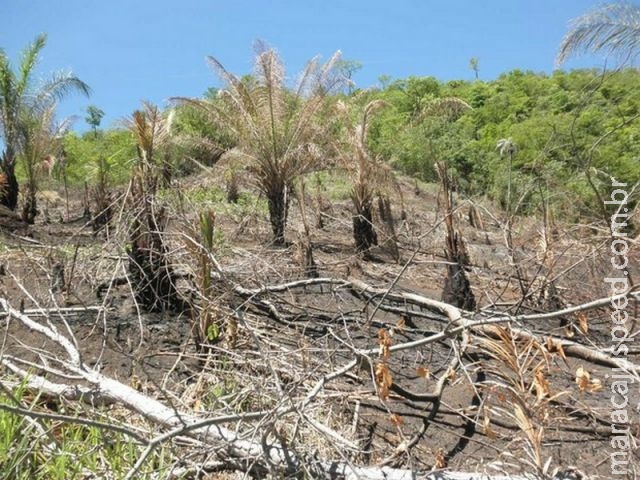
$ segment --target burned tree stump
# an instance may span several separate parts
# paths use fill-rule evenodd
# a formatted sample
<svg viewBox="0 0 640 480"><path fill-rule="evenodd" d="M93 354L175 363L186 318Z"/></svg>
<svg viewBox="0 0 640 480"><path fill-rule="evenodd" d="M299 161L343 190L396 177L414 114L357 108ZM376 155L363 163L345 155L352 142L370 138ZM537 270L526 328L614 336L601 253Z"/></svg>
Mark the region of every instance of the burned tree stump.
<svg viewBox="0 0 640 480"><path fill-rule="evenodd" d="M475 310L476 302L465 270L469 265L469 259L463 239L454 224L454 214L452 190L446 166L441 162L436 162L436 166L444 193L444 203L446 235L445 257L448 262L446 275L441 300L464 310Z"/></svg>
<svg viewBox="0 0 640 480"><path fill-rule="evenodd" d="M168 252L163 237L167 221L165 209L154 204L156 179L143 179L139 176L135 176L132 180L132 192L136 214L132 221L130 234L129 263L128 269L131 283L133 287L136 301L146 311L154 312L161 311L179 311L185 309L186 303L176 288L174 272L168 260Z"/></svg>
<svg viewBox="0 0 640 480"><path fill-rule="evenodd" d="M353 216L353 233L357 253L367 253L371 247L378 245L378 238L372 220L372 210L370 206L366 206L357 214Z"/></svg>

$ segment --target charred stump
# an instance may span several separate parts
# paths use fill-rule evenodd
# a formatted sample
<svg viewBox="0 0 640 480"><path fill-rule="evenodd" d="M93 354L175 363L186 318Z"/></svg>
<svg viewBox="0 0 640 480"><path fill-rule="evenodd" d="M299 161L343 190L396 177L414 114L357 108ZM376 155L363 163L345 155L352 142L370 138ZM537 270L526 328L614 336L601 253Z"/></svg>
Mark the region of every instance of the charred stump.
<svg viewBox="0 0 640 480"><path fill-rule="evenodd" d="M378 238L372 220L372 209L370 205L365 205L358 214L353 216L353 234L357 253L367 253L373 246L378 245Z"/></svg>
<svg viewBox="0 0 640 480"><path fill-rule="evenodd" d="M378 207L380 218L385 226L388 239L385 241L389 252L395 261L399 262L401 258L398 243L398 239L395 228L395 223L392 212L391 206L391 202L388 196L384 195L378 195Z"/></svg>
<svg viewBox="0 0 640 480"><path fill-rule="evenodd" d="M466 272L466 268L469 262L463 240L459 237L458 232L453 232L453 237L447 236L447 247L445 254L448 261L446 275L442 295L442 301L448 303L464 310L471 311L475 310L476 306L476 302Z"/></svg>
<svg viewBox="0 0 640 480"><path fill-rule="evenodd" d="M137 175L132 181L133 198L137 205L136 212L131 225L130 235L129 264L128 269L136 300L143 310L150 312L167 311L179 311L184 310L186 303L176 288L176 281L175 274L168 260L168 252L163 237L167 221L165 208L158 208L154 203L156 183L155 179L144 181Z"/></svg>
<svg viewBox="0 0 640 480"><path fill-rule="evenodd" d="M444 195L444 203L446 235L446 242L444 255L447 261L447 270L441 300L464 310L475 310L476 303L466 271L470 263L464 242L459 232L454 225L454 214L452 190L446 166L438 161L436 165Z"/></svg>
<svg viewBox="0 0 640 480"><path fill-rule="evenodd" d="M38 212L37 209L36 187L33 185L28 185L26 194L24 200L22 211L22 218L24 222L31 225L35 223L35 218Z"/></svg>

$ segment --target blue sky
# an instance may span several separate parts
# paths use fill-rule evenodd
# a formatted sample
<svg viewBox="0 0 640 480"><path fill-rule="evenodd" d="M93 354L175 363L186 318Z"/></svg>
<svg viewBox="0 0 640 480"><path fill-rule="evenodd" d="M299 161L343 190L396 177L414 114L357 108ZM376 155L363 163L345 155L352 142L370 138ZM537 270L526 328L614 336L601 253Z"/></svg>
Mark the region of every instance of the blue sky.
<svg viewBox="0 0 640 480"><path fill-rule="evenodd" d="M0 45L16 64L20 50L40 33L47 33L48 40L37 71L42 75L58 70L72 70L93 89L90 99L76 96L64 100L59 110L61 116L79 115L75 129L87 130L84 120L86 107L93 103L106 112L103 127L128 115L146 99L163 106L170 96L200 96L208 87L220 84L204 60L209 54L221 61L229 71L240 75L251 72L252 44L257 37L276 48L283 58L289 75L293 77L312 56L320 54L325 60L339 48L345 59L360 61L363 66L354 78L357 85L364 88L377 85L381 74L397 78L432 75L442 80L474 79L468 63L471 57L479 58L480 78L488 80L515 68L551 73L556 51L570 21L601 3L589 0L400 0L393 1L335 0L181 0L103 0L0 0ZM602 67L603 59L583 58L568 63L566 67Z"/></svg>

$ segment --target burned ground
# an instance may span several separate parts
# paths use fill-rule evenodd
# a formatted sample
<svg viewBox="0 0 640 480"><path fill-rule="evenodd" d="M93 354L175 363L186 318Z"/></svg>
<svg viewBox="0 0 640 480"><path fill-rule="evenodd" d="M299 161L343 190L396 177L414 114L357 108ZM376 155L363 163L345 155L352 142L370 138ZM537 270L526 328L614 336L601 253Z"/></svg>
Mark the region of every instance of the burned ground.
<svg viewBox="0 0 640 480"><path fill-rule="evenodd" d="M405 220L395 207L395 232L401 259L396 262L385 228L379 227L380 244L365 257L354 253L349 205L344 199L335 199L307 214L323 216L323 228L311 230L311 242L319 278L306 278L298 240L278 249L268 244L269 226L259 209L260 199L243 209L188 199L190 193L208 188L203 179L190 179L181 186L182 195L166 192L164 200L172 211L166 237L179 291L195 308L174 312L144 313L135 303L131 286L125 281L127 260L124 209L111 232L95 235L86 221L43 223L3 232L1 295L12 307L74 339L86 365L168 404L206 416L273 411L284 405L305 405L305 411L294 410L229 427L278 442L304 459L297 467L312 475L314 462L324 458L358 465L427 471L436 468L496 474L534 472L551 458L549 470L574 466L596 478L610 478L611 427L610 374L612 368L610 307L605 302L583 311L543 317L544 312L555 312L611 295L602 279L611 274L607 231L557 222L547 233L535 218L518 218L514 226L514 257L526 275L527 297L523 299L500 223L491 205L479 205L484 229L473 228L468 221L469 201L456 199L456 223L467 245L470 262L467 273L477 304L476 312L463 312L464 322L475 322L473 328L464 328L438 306L446 270L443 253L445 237L437 186L425 185L419 193L406 185ZM5 314L2 357L38 374L65 351ZM191 239L197 238L195 211L216 207L217 242L212 252L222 270L214 271L212 291L203 299L195 286L198 269ZM193 463L227 459L223 449L194 447ZM204 331L205 342L198 346L193 336L204 309L215 327ZM299 211L293 207L288 236L299 239L302 226ZM640 276L640 258L631 239L630 272L633 278ZM636 442L640 431L638 411L630 407L630 438ZM637 330L638 303L631 297L627 308L633 333ZM628 361L639 364L640 349L631 343ZM327 380L309 402L303 402L323 378ZM355 365L338 375L331 375L355 360ZM630 457L637 465L640 460L635 447ZM586 356L587 349L607 358ZM65 217L62 208L49 218ZM64 270L63 287L57 276ZM231 460L226 469L239 468ZM310 197L307 205L320 205ZM637 389L628 394L637 400Z"/></svg>

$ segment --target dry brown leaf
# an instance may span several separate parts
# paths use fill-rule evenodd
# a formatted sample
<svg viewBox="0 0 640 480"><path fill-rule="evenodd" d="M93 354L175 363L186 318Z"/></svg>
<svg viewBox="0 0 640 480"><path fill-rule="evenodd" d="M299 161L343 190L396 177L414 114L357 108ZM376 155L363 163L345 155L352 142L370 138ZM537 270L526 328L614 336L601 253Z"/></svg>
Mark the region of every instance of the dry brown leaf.
<svg viewBox="0 0 640 480"><path fill-rule="evenodd" d="M587 315L583 312L579 312L577 315L578 326L581 332L586 335L588 332L589 328Z"/></svg>
<svg viewBox="0 0 640 480"><path fill-rule="evenodd" d="M548 337L546 341L546 350L552 353L558 353L562 359L566 361L566 356L563 348L561 342L557 341L559 342L554 341L552 337Z"/></svg>
<svg viewBox="0 0 640 480"><path fill-rule="evenodd" d="M416 368L416 372L418 376L425 379L429 379L430 377L430 371L428 368L420 366Z"/></svg>
<svg viewBox="0 0 640 480"><path fill-rule="evenodd" d="M382 400L385 400L389 397L390 389L393 383L391 374L386 364L382 363L378 363L375 368L375 374L376 382L378 389L379 395Z"/></svg>
<svg viewBox="0 0 640 480"><path fill-rule="evenodd" d="M597 379L591 379L590 373L581 366L576 370L576 382L578 386L581 391L587 391L590 393L594 393L602 390L603 386L601 380Z"/></svg>
<svg viewBox="0 0 640 480"><path fill-rule="evenodd" d="M536 394L539 401L550 395L550 385L546 378L545 373L543 368L539 368L535 370L534 379L534 383L536 390Z"/></svg>
<svg viewBox="0 0 640 480"><path fill-rule="evenodd" d="M404 420L402 416L397 414L392 414L391 417L391 422L396 426L400 426L404 424Z"/></svg>
<svg viewBox="0 0 640 480"><path fill-rule="evenodd" d="M590 384L589 387L589 391L590 393L594 393L600 391L603 387L602 383L600 379L593 379Z"/></svg>
<svg viewBox="0 0 640 480"><path fill-rule="evenodd" d="M590 378L590 373L581 366L579 366L576 371L576 377L575 381L581 391L586 391L591 383Z"/></svg>
<svg viewBox="0 0 640 480"><path fill-rule="evenodd" d="M390 334L385 329L381 328L378 332L378 343L380 348L379 351L380 356L386 361L389 357L390 353L389 349L392 343Z"/></svg>
<svg viewBox="0 0 640 480"><path fill-rule="evenodd" d="M490 413L489 409L485 408L482 410L484 411L483 424L483 432L487 437L491 439L495 439L497 436L495 432L493 430L491 426L491 421L489 413Z"/></svg>
<svg viewBox="0 0 640 480"><path fill-rule="evenodd" d="M447 463L443 448L439 447L435 452L435 456L434 469L442 469L447 468Z"/></svg>
<svg viewBox="0 0 640 480"><path fill-rule="evenodd" d="M561 342L558 342L556 345L557 351L561 358L566 361L567 359L566 355L565 353Z"/></svg>
<svg viewBox="0 0 640 480"><path fill-rule="evenodd" d="M547 337L546 344L546 349L550 352L554 352L555 350L555 345L552 338L551 337Z"/></svg>
<svg viewBox="0 0 640 480"><path fill-rule="evenodd" d="M396 328L397 326L398 330L402 331L405 329L406 325L406 321L404 317L402 316L397 320L396 324Z"/></svg>

